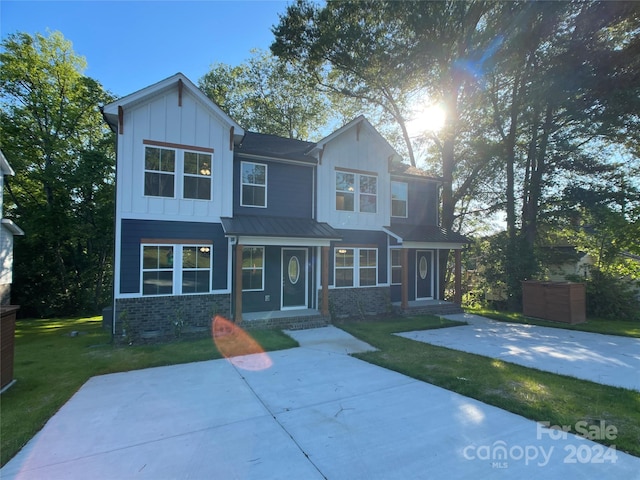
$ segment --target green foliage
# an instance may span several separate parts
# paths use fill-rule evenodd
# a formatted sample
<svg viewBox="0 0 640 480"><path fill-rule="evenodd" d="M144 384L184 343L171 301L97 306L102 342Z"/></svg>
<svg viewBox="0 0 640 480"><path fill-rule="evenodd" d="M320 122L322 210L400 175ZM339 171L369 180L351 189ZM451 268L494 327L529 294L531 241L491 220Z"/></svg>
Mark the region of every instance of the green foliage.
<svg viewBox="0 0 640 480"><path fill-rule="evenodd" d="M246 129L262 133L298 139L307 140L325 126L329 111L327 100L315 87L315 81L304 72L264 52L254 50L248 62L234 67L223 64L215 64L199 81L199 86L206 95Z"/></svg>
<svg viewBox="0 0 640 480"><path fill-rule="evenodd" d="M10 34L2 43L3 50L0 56L0 95L2 99L0 133L3 152L17 174L7 180L6 212L26 233L25 237L17 239L14 250L14 267L13 302L22 305L21 314L44 316L98 311L108 300L110 295L113 230L114 166L113 138L104 126L98 105L109 100L109 96L95 80L81 74L87 62L73 52L71 44L58 31L48 35Z"/></svg>
<svg viewBox="0 0 640 480"><path fill-rule="evenodd" d="M611 320L640 321L640 300L638 296L640 289L640 281L633 282L625 278L603 272L596 268L592 268L588 278L571 277L567 280L580 281L586 283L586 303L587 315Z"/></svg>

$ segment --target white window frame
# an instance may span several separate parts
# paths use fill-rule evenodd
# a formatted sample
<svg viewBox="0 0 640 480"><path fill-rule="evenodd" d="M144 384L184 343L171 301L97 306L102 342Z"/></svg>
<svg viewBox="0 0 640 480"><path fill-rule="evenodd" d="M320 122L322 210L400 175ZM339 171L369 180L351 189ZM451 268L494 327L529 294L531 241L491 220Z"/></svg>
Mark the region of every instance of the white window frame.
<svg viewBox="0 0 640 480"><path fill-rule="evenodd" d="M242 274L244 278L244 270L252 270L257 268L255 267L250 267L244 268L244 251L250 249L260 249L262 253L262 266L258 267L261 271L261 288L255 289L245 289L243 284L242 290L243 292L264 291L265 289L265 250L266 250L264 246L243 246L243 257Z"/></svg>
<svg viewBox="0 0 640 480"><path fill-rule="evenodd" d="M142 191L144 196L150 198L171 198L175 199L177 196L177 181L176 181L178 169L178 153L177 149L154 145L144 145L143 166L143 182ZM147 174L171 176L173 180L173 196L155 195L147 194L146 191ZM148 169L146 161L147 157L147 149L155 149L160 151L160 163L163 150L168 151L172 151L174 155L174 167L173 171L154 170Z"/></svg>
<svg viewBox="0 0 640 480"><path fill-rule="evenodd" d="M390 285L402 285L402 248L390 248L390 274L391 272L390 281ZM400 270L400 282L393 282L393 274L394 270ZM394 263L394 253L397 252L399 256L398 261L400 262L397 264Z"/></svg>
<svg viewBox="0 0 640 480"><path fill-rule="evenodd" d="M140 248L140 296L146 297L180 295L200 295L212 293L213 285L212 277L214 264L213 259L213 244L205 241L201 243L173 244L175 243L141 243ZM205 248L209 248L210 258L208 271L209 277L209 289L204 292L193 292L183 293L183 273L186 271L194 271L190 268L186 269L183 268L183 249L186 247ZM152 271L172 271L172 291L169 293L155 294L144 294L144 273ZM144 269L144 251L145 247L157 247L159 248L168 247L172 248L173 256L172 268L154 269ZM197 269L202 272L205 269Z"/></svg>
<svg viewBox="0 0 640 480"><path fill-rule="evenodd" d="M268 165L263 163L254 162L248 161L241 161L240 170L240 200L240 206L244 207L255 208L267 208L268 200ZM245 165L249 165L260 166L264 167L265 171L264 176L264 184L248 183L244 183L243 172ZM244 189L245 185L247 186L264 188L264 205L246 204L244 202Z"/></svg>
<svg viewBox="0 0 640 480"><path fill-rule="evenodd" d="M211 201L212 197L213 171L213 154L211 153L186 149L181 152L182 162L182 198L189 200ZM206 179L209 181L208 198L187 197L186 195L185 182L186 178ZM202 174L203 170L199 173L194 174L185 172L186 164L185 157L187 153L191 154L195 154L199 162L201 156L205 156L209 158L209 167L208 174Z"/></svg>
<svg viewBox="0 0 640 480"><path fill-rule="evenodd" d="M391 181L391 216L397 218L408 218L408 183L399 181ZM393 195L393 191L394 185L400 186L404 187L405 198L395 201L403 201L405 204L405 215L395 215L394 213L393 204L394 200Z"/></svg>
<svg viewBox="0 0 640 480"><path fill-rule="evenodd" d="M155 140L143 139L143 163L142 190L144 197L148 198L165 199L179 199L192 201L209 202L213 200L213 172L214 152L213 148L156 141ZM147 173L173 175L173 197L154 195L148 195L145 191ZM174 168L173 172L167 172L160 170L149 170L146 166L146 153L148 148L174 152ZM185 173L184 169L185 167L184 156L186 152L201 155L209 155L210 175L197 175ZM201 199L189 197L185 197L184 181L186 177L208 178L210 183L208 199Z"/></svg>
<svg viewBox="0 0 640 480"><path fill-rule="evenodd" d="M213 253L213 249L211 244L184 244L180 245L181 261L180 281L179 283L182 296L183 295L193 295L210 293L212 289ZM184 293L184 274L187 272L203 272L208 271L208 290L201 292L192 292ZM206 253L209 253L209 268L204 268L192 267L186 268L184 265L184 248L194 248L198 251L205 253L203 249L208 249Z"/></svg>
<svg viewBox="0 0 640 480"><path fill-rule="evenodd" d="M334 275L333 280L334 288L367 288L374 287L379 285L378 277L379 269L379 255L378 248L364 247L336 246L334 249ZM336 270L345 270L348 269L353 270L353 285L337 286L336 283ZM353 267L343 267L337 266L336 258L340 250L353 250ZM375 267L365 266L360 266L360 251L375 251ZM361 279L360 277L361 269L372 269L375 268L375 283L372 285L361 285Z"/></svg>
<svg viewBox="0 0 640 480"><path fill-rule="evenodd" d="M335 180L334 186L334 209L338 212L357 212L363 214L378 214L379 186L379 182L378 175L374 173L357 172L336 168L334 180ZM337 197L339 193L353 195L353 210L341 209L337 209ZM347 190L338 190L338 175L340 174L353 175L354 179L353 191ZM373 212L366 212L362 210L363 201L361 202L361 196L374 197L375 199L375 208ZM362 189L362 183L361 181L363 177L367 177L375 179L375 193L363 192Z"/></svg>

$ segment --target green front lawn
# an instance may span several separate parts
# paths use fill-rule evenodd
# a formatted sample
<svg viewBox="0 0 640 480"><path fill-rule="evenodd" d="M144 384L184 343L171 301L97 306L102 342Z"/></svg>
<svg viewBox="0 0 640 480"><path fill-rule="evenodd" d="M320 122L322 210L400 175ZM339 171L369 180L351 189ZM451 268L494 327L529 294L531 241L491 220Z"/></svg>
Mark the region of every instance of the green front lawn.
<svg viewBox="0 0 640 480"><path fill-rule="evenodd" d="M468 313L471 313L495 320L556 328L560 328L587 332L640 338L640 322L634 321L612 320L608 320L596 318L588 318L586 322L574 325L542 320L524 316L522 313L510 312L506 312L484 309L467 309Z"/></svg>
<svg viewBox="0 0 640 480"><path fill-rule="evenodd" d="M110 335L102 330L100 317L54 320L21 320L16 323L14 377L18 382L0 396L0 458L2 466L42 428L48 419L92 376L181 363L218 359L222 357L211 338L145 346L113 346L110 342ZM251 336L267 351L296 347L298 343L279 331L271 330L251 331ZM69 336L72 331L78 332L78 336Z"/></svg>
<svg viewBox="0 0 640 480"><path fill-rule="evenodd" d="M490 358L422 343L393 335L397 332L446 327L447 321L437 317L424 316L397 321L340 323L339 327L379 349L378 351L355 354L358 358L481 401L539 422L549 421L551 425L574 425L584 421L591 425L600 425L600 420L617 428L618 434L615 440L601 442L606 445L615 445L618 450L640 456L640 392L602 385L591 382L545 372Z"/></svg>

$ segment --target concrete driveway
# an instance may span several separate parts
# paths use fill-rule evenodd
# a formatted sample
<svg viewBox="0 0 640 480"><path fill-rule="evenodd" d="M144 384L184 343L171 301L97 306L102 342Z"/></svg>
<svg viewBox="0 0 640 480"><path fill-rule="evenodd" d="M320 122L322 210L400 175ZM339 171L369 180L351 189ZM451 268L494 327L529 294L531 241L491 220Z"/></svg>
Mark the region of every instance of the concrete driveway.
<svg viewBox="0 0 640 480"><path fill-rule="evenodd" d="M423 342L498 359L542 370L592 381L598 383L640 391L640 339L627 337L604 335L570 330L496 321L470 314L447 315L449 319L468 322L469 325L451 328L400 333L396 335Z"/></svg>
<svg viewBox="0 0 640 480"><path fill-rule="evenodd" d="M17 456L0 471L1 479L28 479L317 479L530 478L544 475L547 479L640 479L640 459L557 430L551 430L519 416L348 356L349 351L371 348L333 327L291 333L299 340L301 347L267 354L179 365L94 377L77 392Z"/></svg>

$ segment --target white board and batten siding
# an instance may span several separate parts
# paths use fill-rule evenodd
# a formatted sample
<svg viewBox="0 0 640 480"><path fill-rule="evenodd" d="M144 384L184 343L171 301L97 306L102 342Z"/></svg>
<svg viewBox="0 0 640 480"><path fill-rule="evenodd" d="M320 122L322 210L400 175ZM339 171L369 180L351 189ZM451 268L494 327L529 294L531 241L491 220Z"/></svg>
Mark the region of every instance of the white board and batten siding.
<svg viewBox="0 0 640 480"><path fill-rule="evenodd" d="M349 129L325 144L318 169L318 221L328 223L337 229L370 230L379 230L384 226L388 226L390 221L390 175L388 169L388 160L392 151L387 143L367 128L363 128L358 132L355 127ZM336 208L336 171L352 172L356 174L373 175L377 176L377 202L376 213L367 213L359 212L356 204L355 211L341 211Z"/></svg>
<svg viewBox="0 0 640 480"><path fill-rule="evenodd" d="M186 88L182 92L182 106L179 105L178 90L177 86L162 92L124 110L123 131L118 140L117 201L119 218L154 219L172 221L219 222L221 216L232 216L232 207L233 152L230 148L230 127ZM181 153L176 154L176 172L174 198L144 196L145 174L145 141L160 142L182 146L187 150L192 147L213 149L212 160L212 187L211 200L182 199Z"/></svg>

